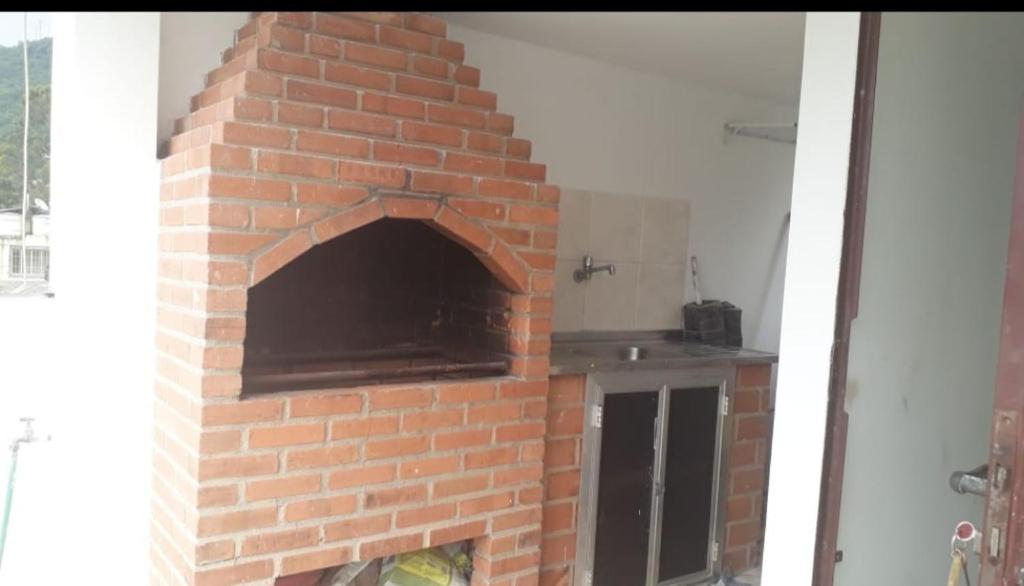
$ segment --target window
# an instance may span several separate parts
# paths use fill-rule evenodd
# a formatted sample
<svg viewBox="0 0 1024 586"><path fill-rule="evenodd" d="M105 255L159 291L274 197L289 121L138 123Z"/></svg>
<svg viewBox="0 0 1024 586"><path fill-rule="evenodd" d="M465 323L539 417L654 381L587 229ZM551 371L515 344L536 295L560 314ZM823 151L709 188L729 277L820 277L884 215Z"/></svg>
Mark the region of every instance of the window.
<svg viewBox="0 0 1024 586"><path fill-rule="evenodd" d="M11 277L27 277L31 279L45 279L48 273L49 257L49 248L25 248L24 250L19 246L9 248L10 257L9 264ZM25 262L28 268L27 272L22 270L22 256L24 252Z"/></svg>
<svg viewBox="0 0 1024 586"><path fill-rule="evenodd" d="M46 295L49 291L50 147L50 100L52 45L49 13L31 12L0 12L0 296Z"/></svg>

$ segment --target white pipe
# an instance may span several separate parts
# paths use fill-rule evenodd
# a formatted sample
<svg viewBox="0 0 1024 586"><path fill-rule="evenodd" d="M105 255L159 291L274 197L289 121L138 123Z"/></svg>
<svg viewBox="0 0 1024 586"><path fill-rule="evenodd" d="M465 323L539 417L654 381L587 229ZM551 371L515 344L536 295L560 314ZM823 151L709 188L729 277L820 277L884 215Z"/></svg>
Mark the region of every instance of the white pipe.
<svg viewBox="0 0 1024 586"><path fill-rule="evenodd" d="M27 257L27 234L29 210L28 177L28 148L30 101L28 52L28 12L24 12L23 28L24 36L23 40L24 76L24 117L22 162L23 170L23 192L21 222L21 266L23 287L27 287L28 276Z"/></svg>
<svg viewBox="0 0 1024 586"><path fill-rule="evenodd" d="M697 258L695 255L690 257L691 270L692 274L693 286L697 305L702 305L703 301L699 279L698 270Z"/></svg>

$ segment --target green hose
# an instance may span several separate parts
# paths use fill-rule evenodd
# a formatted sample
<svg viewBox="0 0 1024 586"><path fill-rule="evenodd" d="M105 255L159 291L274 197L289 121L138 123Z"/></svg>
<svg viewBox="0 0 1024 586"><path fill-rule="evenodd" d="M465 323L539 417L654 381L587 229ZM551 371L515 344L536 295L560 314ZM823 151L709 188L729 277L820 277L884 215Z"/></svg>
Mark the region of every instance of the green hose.
<svg viewBox="0 0 1024 586"><path fill-rule="evenodd" d="M11 447L11 460L2 523L0 526L0 565L2 565L3 556L6 540L9 520L12 506L17 458L20 445L16 440Z"/></svg>

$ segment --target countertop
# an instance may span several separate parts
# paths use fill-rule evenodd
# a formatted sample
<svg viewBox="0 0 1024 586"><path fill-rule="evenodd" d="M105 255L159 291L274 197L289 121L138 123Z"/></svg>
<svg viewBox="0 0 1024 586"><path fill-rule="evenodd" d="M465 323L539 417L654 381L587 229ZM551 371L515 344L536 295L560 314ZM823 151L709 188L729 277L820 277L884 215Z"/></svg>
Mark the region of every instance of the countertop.
<svg viewBox="0 0 1024 586"><path fill-rule="evenodd" d="M777 354L742 348L717 347L684 341L680 330L656 330L648 331L555 333L552 338L551 365L551 375L557 375L636 370L666 370L705 366L733 366L749 364L769 364L777 362ZM641 347L645 356L637 360L626 360L623 349L629 346Z"/></svg>

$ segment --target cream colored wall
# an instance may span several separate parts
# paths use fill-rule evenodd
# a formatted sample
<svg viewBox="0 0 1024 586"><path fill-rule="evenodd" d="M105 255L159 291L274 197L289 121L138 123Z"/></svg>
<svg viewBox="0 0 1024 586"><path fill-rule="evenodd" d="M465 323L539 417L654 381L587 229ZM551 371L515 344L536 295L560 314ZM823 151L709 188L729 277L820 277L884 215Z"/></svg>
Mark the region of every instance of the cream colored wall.
<svg viewBox="0 0 1024 586"><path fill-rule="evenodd" d="M554 327L556 331L662 329L679 328L687 273L687 257L690 205L686 200L647 197L563 188L557 253ZM591 255L596 265L615 264L616 274L595 273L591 280L577 283L573 280L573 271L581 266L583 255Z"/></svg>
<svg viewBox="0 0 1024 586"><path fill-rule="evenodd" d="M222 53L233 44L235 31L244 25L250 16L248 12L161 12L160 66L158 108L158 140L165 141L172 137L175 120L189 113L190 97L203 89L205 74L219 66Z"/></svg>
<svg viewBox="0 0 1024 586"><path fill-rule="evenodd" d="M794 122L796 104L781 104L662 77L450 24L448 37L466 44L466 64L481 68L481 88L497 92L499 109L515 116L516 135L533 142L533 160L548 165L548 181L558 186L629 197L634 216L648 197L690 202L690 219L686 251L700 258L704 297L728 300L743 308L744 344L760 349L778 350L786 238L785 219L790 207L794 146L734 136L726 140L722 129L726 122ZM640 279L635 257L619 251L622 273L612 278L597 274L586 292L591 300L589 325L600 328L646 324L679 325L666 311L692 299L689 277L684 277L685 293L678 292L679 273L658 275L664 289L642 289L662 297L654 305L665 311L637 310L631 295ZM556 305L568 308L566 294L580 298L580 288L572 284L571 265L562 261L556 269ZM556 332L579 323L578 307L571 319L556 309ZM562 217L572 217L575 211L563 207ZM606 293L608 302L596 302Z"/></svg>

